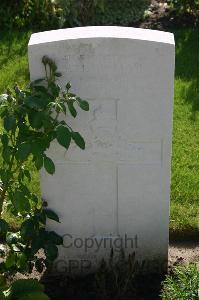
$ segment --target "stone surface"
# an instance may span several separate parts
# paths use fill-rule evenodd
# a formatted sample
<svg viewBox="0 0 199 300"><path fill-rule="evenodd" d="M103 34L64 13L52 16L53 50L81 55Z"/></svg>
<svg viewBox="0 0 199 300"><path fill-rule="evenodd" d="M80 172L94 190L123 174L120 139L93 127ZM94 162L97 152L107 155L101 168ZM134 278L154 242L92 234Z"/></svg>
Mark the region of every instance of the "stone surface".
<svg viewBox="0 0 199 300"><path fill-rule="evenodd" d="M142 29L115 27L86 27L80 28L66 29L32 34L29 44L29 62L31 79L37 79L45 74L40 60L44 54L55 60L59 70L63 75L60 79L60 83L63 87L67 81L71 81L73 91L90 102L90 112L80 112L76 120L68 116L67 121L84 136L86 143L86 150L82 151L73 144L67 153L57 144L53 142L47 154L53 158L56 164L56 174L51 176L41 171L41 186L43 197L49 202L49 207L56 211L60 217L62 224L57 224L53 221L48 224L49 228L55 230L64 236L64 246L59 249L60 257L56 266L63 271L81 272L93 270L103 257L109 258L111 245L117 254L121 245L127 254L135 251L138 261L157 261L158 271L164 270L163 263L167 262L168 243L170 177L174 67L175 48L173 35L169 33Z"/></svg>

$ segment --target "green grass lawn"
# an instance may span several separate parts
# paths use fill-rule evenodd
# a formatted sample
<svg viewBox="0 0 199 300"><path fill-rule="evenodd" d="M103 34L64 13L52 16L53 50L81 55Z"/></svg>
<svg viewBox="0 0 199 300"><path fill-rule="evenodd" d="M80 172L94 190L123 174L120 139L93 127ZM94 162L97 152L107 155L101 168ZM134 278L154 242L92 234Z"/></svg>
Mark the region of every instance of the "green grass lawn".
<svg viewBox="0 0 199 300"><path fill-rule="evenodd" d="M173 148L172 171L171 200L171 208L170 229L177 231L186 231L192 228L199 228L199 30L180 30L175 33L176 45L176 64L175 87L174 112Z"/></svg>
<svg viewBox="0 0 199 300"><path fill-rule="evenodd" d="M175 90L174 120L173 143L172 175L171 194L171 208L170 229L174 232L189 232L199 227L199 31L187 30L180 30L175 32L176 44L176 67ZM7 86L11 86L16 82L24 86L28 81L27 43L31 32L23 33L15 33L11 34L0 32L0 93L4 92ZM32 168L33 178L32 187L34 191L39 191L38 175Z"/></svg>

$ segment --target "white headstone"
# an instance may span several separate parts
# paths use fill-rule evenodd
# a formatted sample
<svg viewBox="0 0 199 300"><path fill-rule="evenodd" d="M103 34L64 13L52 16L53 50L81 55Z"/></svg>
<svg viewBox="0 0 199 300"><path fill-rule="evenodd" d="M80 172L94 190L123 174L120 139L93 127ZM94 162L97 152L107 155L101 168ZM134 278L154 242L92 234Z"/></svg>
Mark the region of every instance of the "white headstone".
<svg viewBox="0 0 199 300"><path fill-rule="evenodd" d="M164 32L142 29L115 27L85 27L36 33L32 35L29 44L29 56L30 74L32 80L42 77L45 73L40 60L45 54L55 61L61 74L60 83L63 87L70 80L74 92L90 103L90 112L80 111L77 119L67 116L67 122L84 136L86 143L86 150L82 151L73 144L67 154L58 144L52 143L47 155L52 158L56 165L56 172L53 176L41 172L41 183L42 195L48 202L50 207L60 216L61 225L52 221L48 225L50 229L55 230L64 236L64 247L60 247L58 265L62 270L82 272L93 270L103 257L109 258L111 246L118 252L121 245L126 254L134 252L138 261L152 262L157 263L158 271L162 271L166 265L161 264L167 262L169 222L170 175L172 129L172 118L174 79L174 59L175 51L173 34Z"/></svg>

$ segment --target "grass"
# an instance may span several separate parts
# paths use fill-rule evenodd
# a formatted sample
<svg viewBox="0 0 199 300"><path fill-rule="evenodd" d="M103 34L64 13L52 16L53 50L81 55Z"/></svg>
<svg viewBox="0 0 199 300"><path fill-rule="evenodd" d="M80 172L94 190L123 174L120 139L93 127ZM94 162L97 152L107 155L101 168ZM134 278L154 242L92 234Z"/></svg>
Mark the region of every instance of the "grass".
<svg viewBox="0 0 199 300"><path fill-rule="evenodd" d="M27 49L27 45L28 39L31 33L29 32L23 33L17 32L19 33L12 33L0 32L0 92L3 92L8 86L12 86L16 81L20 85L25 85L28 81L29 76L28 72Z"/></svg>
<svg viewBox="0 0 199 300"><path fill-rule="evenodd" d="M28 42L31 32L21 32L9 33L0 31L0 94L5 92L8 87L12 87L16 82L21 87L26 86L29 80L28 62L27 51L27 46ZM29 168L30 168L32 175L31 187L30 187L33 192L39 195L40 193L39 182L39 178L38 173L30 162ZM4 214L5 219L13 225L13 227L18 227L18 225L21 221L19 217L18 219L12 217L8 212L5 216ZM2 159L0 156L0 165ZM1 126L0 131L1 133Z"/></svg>
<svg viewBox="0 0 199 300"><path fill-rule="evenodd" d="M171 201L171 210L170 227L172 231L189 231L193 228L198 228L199 224L199 53L198 51L199 47L198 30L180 30L175 33L176 43L176 65L175 88L174 111L173 149L172 168Z"/></svg>
<svg viewBox="0 0 199 300"><path fill-rule="evenodd" d="M173 144L172 173L171 196L171 209L170 228L171 232L191 232L197 229L199 225L199 115L199 43L199 30L180 30L175 32L176 44L176 67L174 117ZM0 32L0 93L4 92L7 86L12 86L16 81L21 85L25 85L28 81L27 43L31 32L21 33L13 33L11 34ZM32 189L38 192L39 188L38 174L32 169L33 176Z"/></svg>
<svg viewBox="0 0 199 300"><path fill-rule="evenodd" d="M199 270L196 264L191 264L184 266L182 265L174 268L173 273L172 275L168 275L163 283L163 287L161 295L161 299L164 300L174 300L178 299L187 300L193 300L198 299L199 294Z"/></svg>

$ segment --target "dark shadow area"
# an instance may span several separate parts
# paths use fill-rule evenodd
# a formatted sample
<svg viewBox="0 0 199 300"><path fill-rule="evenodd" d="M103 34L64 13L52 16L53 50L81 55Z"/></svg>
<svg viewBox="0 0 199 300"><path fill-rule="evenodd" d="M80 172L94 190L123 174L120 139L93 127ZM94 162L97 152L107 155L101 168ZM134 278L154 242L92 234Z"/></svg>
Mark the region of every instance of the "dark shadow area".
<svg viewBox="0 0 199 300"><path fill-rule="evenodd" d="M108 260L101 260L101 262L98 266L96 271L89 269L92 265L90 264L86 266L84 260L67 260L63 261L58 259L53 268L43 273L41 280L45 287L47 293L52 300L56 300L60 299L64 300L68 299L75 300L79 299L84 300L92 299L101 300L125 300L129 299L136 300L147 300L151 299L156 300L160 300L161 282L164 280L168 267L167 261L156 258L148 261L137 261L135 252L126 256L123 250L115 255L112 249Z"/></svg>
<svg viewBox="0 0 199 300"><path fill-rule="evenodd" d="M41 281L45 286L45 292L47 293L51 300L89 300L93 299L100 300L111 300L115 299L122 300L130 300L128 299L137 300L160 300L161 282L164 280L165 276L163 275L152 274L140 277L134 280L132 284L132 291L130 291L121 297L117 298L117 295L111 297L107 295L105 290L101 289L96 285L95 274L88 275L84 277L70 278L66 276L62 275L54 276L49 274L45 274Z"/></svg>
<svg viewBox="0 0 199 300"><path fill-rule="evenodd" d="M191 240L186 240L178 241L174 240L176 241L170 241L170 246L174 246L179 248L183 247L187 249L192 249L199 246L199 241L195 239L195 241Z"/></svg>
<svg viewBox="0 0 199 300"><path fill-rule="evenodd" d="M192 30L186 29L188 30L178 30L174 31L176 43L176 76L178 77L186 80L199 79L199 30Z"/></svg>
<svg viewBox="0 0 199 300"><path fill-rule="evenodd" d="M191 227L183 230L170 230L169 237L170 243L178 242L180 243L182 242L187 243L191 242L194 243L198 243L199 245L199 230L196 228Z"/></svg>

